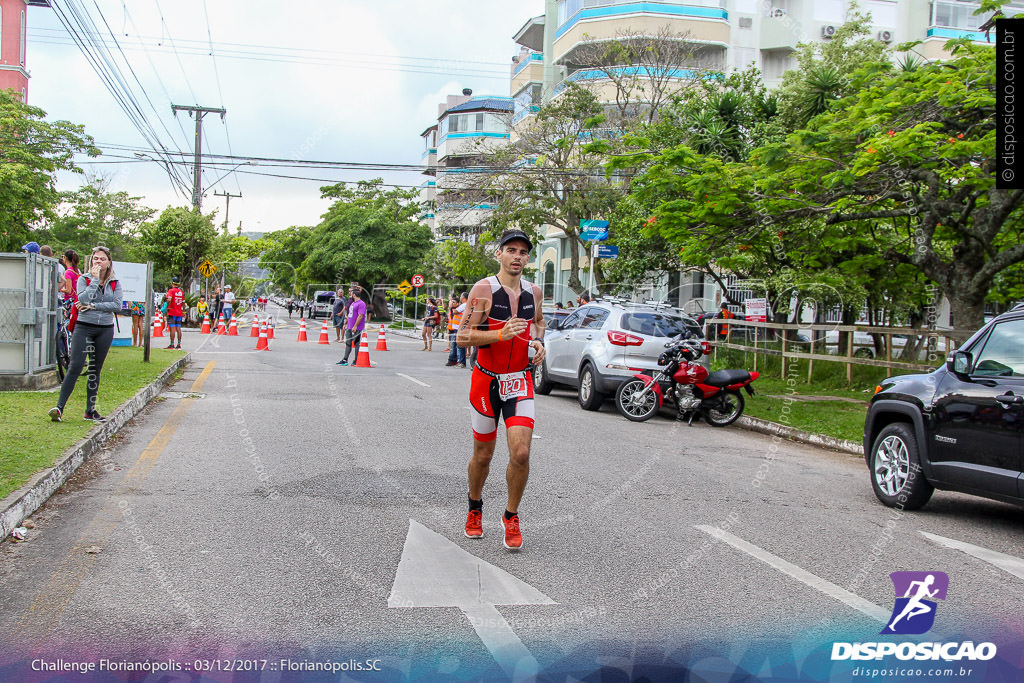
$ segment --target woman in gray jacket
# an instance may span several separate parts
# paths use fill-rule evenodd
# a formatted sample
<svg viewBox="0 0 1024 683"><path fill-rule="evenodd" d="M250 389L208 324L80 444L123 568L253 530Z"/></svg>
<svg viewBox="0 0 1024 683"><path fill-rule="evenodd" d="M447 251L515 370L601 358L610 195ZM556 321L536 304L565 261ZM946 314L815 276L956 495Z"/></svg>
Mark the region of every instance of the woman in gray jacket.
<svg viewBox="0 0 1024 683"><path fill-rule="evenodd" d="M82 274L77 281L78 301L75 305L79 311L72 337L69 366L62 384L57 405L48 412L53 421L61 421L64 408L85 365L86 354L91 358L87 373L87 383L85 419L97 422L104 420L96 408L100 372L112 342L114 330L114 315L122 309L122 289L113 271L109 248L98 246L92 250L87 272Z"/></svg>

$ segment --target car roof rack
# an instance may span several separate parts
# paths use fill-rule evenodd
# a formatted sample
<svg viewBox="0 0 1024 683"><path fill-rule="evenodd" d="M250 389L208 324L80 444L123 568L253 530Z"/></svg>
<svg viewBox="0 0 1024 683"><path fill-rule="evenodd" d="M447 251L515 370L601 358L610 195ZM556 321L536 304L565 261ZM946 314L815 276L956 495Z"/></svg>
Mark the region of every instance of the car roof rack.
<svg viewBox="0 0 1024 683"><path fill-rule="evenodd" d="M1013 312L1020 311L1024 311L1024 302L1020 302L1015 305L1012 309L1009 309Z"/></svg>

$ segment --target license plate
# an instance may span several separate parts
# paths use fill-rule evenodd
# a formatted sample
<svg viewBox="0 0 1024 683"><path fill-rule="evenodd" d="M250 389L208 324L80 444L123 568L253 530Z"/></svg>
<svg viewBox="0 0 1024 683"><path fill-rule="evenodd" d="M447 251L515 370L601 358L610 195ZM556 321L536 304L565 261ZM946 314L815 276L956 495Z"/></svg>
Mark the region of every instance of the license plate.
<svg viewBox="0 0 1024 683"><path fill-rule="evenodd" d="M528 387L525 372L498 375L499 397L502 401L527 396L527 391Z"/></svg>

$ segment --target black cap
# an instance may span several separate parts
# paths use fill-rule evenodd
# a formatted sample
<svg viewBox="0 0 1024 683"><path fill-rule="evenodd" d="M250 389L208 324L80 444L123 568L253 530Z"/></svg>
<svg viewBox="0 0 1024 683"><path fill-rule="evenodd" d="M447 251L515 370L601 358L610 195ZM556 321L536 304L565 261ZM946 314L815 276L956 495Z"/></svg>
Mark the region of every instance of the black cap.
<svg viewBox="0 0 1024 683"><path fill-rule="evenodd" d="M179 278L177 276L173 276L171 279L171 282L176 284L179 282Z"/></svg>
<svg viewBox="0 0 1024 683"><path fill-rule="evenodd" d="M530 251L532 251L533 247L532 241L528 237L525 232L516 230L517 231L511 231L501 237L498 247L499 249L503 247L508 243L515 240L521 240L526 242Z"/></svg>

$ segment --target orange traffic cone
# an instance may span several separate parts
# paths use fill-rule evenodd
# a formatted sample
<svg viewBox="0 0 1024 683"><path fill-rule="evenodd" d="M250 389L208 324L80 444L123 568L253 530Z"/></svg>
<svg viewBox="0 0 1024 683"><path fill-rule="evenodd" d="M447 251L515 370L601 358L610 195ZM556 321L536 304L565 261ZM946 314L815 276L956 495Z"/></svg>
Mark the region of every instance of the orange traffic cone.
<svg viewBox="0 0 1024 683"><path fill-rule="evenodd" d="M379 331L375 351L388 351L386 339L386 334L384 325L382 324Z"/></svg>
<svg viewBox="0 0 1024 683"><path fill-rule="evenodd" d="M306 324L304 318L301 318L299 331L297 339L298 342L303 342L308 341L307 337L307 333Z"/></svg>
<svg viewBox="0 0 1024 683"><path fill-rule="evenodd" d="M227 335L227 330L223 318L218 319L218 327L217 325L216 335L221 335L219 336Z"/></svg>
<svg viewBox="0 0 1024 683"><path fill-rule="evenodd" d="M317 344L323 344L330 345L327 322L325 319L322 326L319 339Z"/></svg>
<svg viewBox="0 0 1024 683"><path fill-rule="evenodd" d="M267 330L268 336L269 341L274 339L274 329L275 325L274 324L273 319L268 317L267 322Z"/></svg>
<svg viewBox="0 0 1024 683"><path fill-rule="evenodd" d="M153 328L151 337L155 338L159 338L164 336L163 331L163 321L160 312L158 311L153 322Z"/></svg>
<svg viewBox="0 0 1024 683"><path fill-rule="evenodd" d="M233 314L231 319L230 324L228 331L228 336L238 336L237 324L237 320L235 315Z"/></svg>
<svg viewBox="0 0 1024 683"><path fill-rule="evenodd" d="M356 360L355 367L373 367L370 362L369 355L368 335L365 330L363 330L359 352Z"/></svg>
<svg viewBox="0 0 1024 683"><path fill-rule="evenodd" d="M202 326L201 330L201 334L211 334L211 328L209 314L208 312L203 318Z"/></svg>
<svg viewBox="0 0 1024 683"><path fill-rule="evenodd" d="M258 314L254 314L251 330L249 335L251 338L255 338L259 336L259 331L260 327Z"/></svg>
<svg viewBox="0 0 1024 683"><path fill-rule="evenodd" d="M259 336L256 348L255 350L259 351L264 350L268 351L270 350L268 341L266 320L261 323Z"/></svg>

